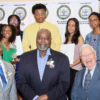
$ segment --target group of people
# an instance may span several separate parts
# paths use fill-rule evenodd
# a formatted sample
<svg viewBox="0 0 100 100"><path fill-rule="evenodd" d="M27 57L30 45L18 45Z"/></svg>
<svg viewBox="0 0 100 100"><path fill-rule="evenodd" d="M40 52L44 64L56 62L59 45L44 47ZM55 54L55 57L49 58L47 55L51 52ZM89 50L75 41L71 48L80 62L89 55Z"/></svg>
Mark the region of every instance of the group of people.
<svg viewBox="0 0 100 100"><path fill-rule="evenodd" d="M99 80L100 74L99 76L100 56L100 42L99 44L100 38L100 15L96 12L92 12L89 17L89 23L93 31L87 35L85 39L85 44L83 38L80 33L79 26L79 21L75 18L71 18L68 20L66 25L65 40L64 44L75 44L74 53L73 64L70 64L67 56L61 53L60 52L60 47L62 43L62 42L59 30L56 25L53 24L46 21L46 6L42 4L37 4L32 7L32 13L35 19L35 22L25 28L24 32L23 33L20 29L20 22L21 24L20 18L16 15L10 15L8 18L8 24L1 24L0 27L0 77L1 75L0 80L1 85L0 90L0 99L5 100L18 100L18 96L20 100L66 100L68 96L68 100L95 100L100 98L99 93ZM16 53L16 45L15 47L14 42L19 34L20 38L21 37L24 54L20 55L17 56L14 60L16 63L16 67L15 74L12 65L9 63L13 60L12 55ZM16 81L16 86L15 83L15 79Z"/></svg>

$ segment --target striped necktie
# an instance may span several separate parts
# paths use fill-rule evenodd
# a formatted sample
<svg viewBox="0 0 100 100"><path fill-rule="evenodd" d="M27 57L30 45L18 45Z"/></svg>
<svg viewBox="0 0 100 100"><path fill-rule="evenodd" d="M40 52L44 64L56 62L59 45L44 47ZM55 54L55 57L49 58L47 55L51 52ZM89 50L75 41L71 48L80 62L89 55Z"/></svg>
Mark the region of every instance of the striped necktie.
<svg viewBox="0 0 100 100"><path fill-rule="evenodd" d="M87 95L89 85L91 81L91 77L90 70L88 70L88 72L85 77L84 86L84 90Z"/></svg>
<svg viewBox="0 0 100 100"><path fill-rule="evenodd" d="M2 69L1 64L0 66L0 75L2 82L4 90L5 88L7 83Z"/></svg>

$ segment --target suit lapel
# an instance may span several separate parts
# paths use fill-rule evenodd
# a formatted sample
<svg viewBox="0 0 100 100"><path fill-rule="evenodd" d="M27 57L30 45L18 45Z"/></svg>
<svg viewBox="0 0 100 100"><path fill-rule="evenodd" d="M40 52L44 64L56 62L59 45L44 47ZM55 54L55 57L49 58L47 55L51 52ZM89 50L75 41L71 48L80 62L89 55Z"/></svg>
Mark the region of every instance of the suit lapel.
<svg viewBox="0 0 100 100"><path fill-rule="evenodd" d="M6 76L8 81L6 86L5 90L3 88L1 84L1 86L3 90L4 91L6 91L10 84L10 80L12 79L12 75L11 74L11 79L8 78L7 73L8 72L10 72L8 68L8 66L2 59L3 64L4 64Z"/></svg>
<svg viewBox="0 0 100 100"><path fill-rule="evenodd" d="M31 65L34 65L34 69L32 70L35 70L36 76L39 84L40 81L41 83L39 72L38 68L37 55L37 49L33 52L32 56L33 62L32 61L33 64Z"/></svg>
<svg viewBox="0 0 100 100"><path fill-rule="evenodd" d="M45 82L45 80L47 80L47 75L48 75L48 73L50 71L50 68L49 65L46 64L45 66L44 74L43 73L42 83ZM51 49L50 49L51 55L50 54L48 58L47 61L48 61L55 56L54 55ZM55 63L55 62L54 63ZM55 65L55 64L54 65Z"/></svg>
<svg viewBox="0 0 100 100"><path fill-rule="evenodd" d="M99 76L100 72L99 68L100 66L97 64L93 75L90 83L88 92L89 94L93 86L97 81L100 76L100 74Z"/></svg>
<svg viewBox="0 0 100 100"><path fill-rule="evenodd" d="M84 76L86 68L84 68L81 75L81 85L80 83L81 87L81 91L82 90L84 95L86 96L86 94L84 90L83 83Z"/></svg>

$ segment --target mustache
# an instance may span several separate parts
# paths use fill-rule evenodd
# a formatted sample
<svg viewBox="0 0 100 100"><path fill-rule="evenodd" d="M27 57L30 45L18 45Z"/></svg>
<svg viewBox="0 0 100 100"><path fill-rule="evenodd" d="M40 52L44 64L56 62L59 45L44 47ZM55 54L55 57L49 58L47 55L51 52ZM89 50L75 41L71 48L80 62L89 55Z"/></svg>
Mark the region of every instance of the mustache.
<svg viewBox="0 0 100 100"><path fill-rule="evenodd" d="M44 43L36 43L39 45L44 45L48 46L48 44Z"/></svg>

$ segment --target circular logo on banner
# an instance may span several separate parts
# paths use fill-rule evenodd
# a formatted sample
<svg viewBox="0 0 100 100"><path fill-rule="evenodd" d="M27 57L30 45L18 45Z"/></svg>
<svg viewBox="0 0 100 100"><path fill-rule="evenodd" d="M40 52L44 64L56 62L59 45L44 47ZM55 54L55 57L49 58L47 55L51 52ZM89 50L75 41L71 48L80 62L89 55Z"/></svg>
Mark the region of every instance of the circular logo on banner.
<svg viewBox="0 0 100 100"><path fill-rule="evenodd" d="M63 5L59 7L57 11L57 15L60 19L64 20L68 18L70 16L71 12L70 8L68 6L64 5Z"/></svg>
<svg viewBox="0 0 100 100"><path fill-rule="evenodd" d="M0 9L0 21L4 19L2 18L4 18L5 14L4 10L1 8Z"/></svg>
<svg viewBox="0 0 100 100"><path fill-rule="evenodd" d="M19 16L21 20L24 20L26 16L27 13L26 12L25 8L21 7L16 8L13 12L13 14L15 14Z"/></svg>
<svg viewBox="0 0 100 100"><path fill-rule="evenodd" d="M86 5L85 5L81 7L79 11L79 15L81 19L82 18L84 20L88 19L88 18L92 11L92 8L90 6Z"/></svg>

